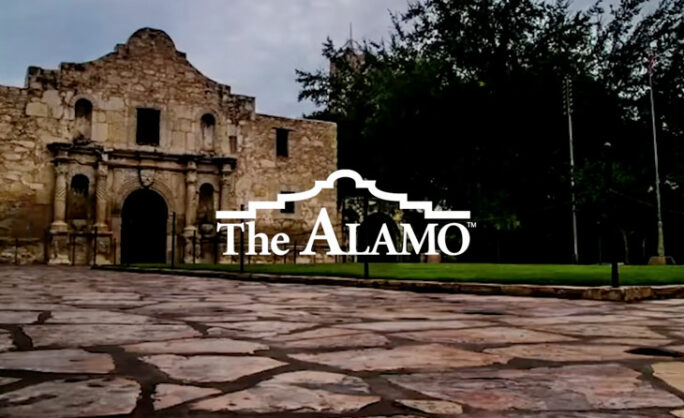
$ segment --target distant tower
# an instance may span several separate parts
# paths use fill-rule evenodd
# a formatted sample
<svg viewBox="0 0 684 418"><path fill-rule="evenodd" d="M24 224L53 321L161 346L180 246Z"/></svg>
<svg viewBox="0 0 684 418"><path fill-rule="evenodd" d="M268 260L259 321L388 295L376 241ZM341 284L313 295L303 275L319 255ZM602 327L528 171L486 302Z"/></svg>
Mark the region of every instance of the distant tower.
<svg viewBox="0 0 684 418"><path fill-rule="evenodd" d="M349 36L347 40L343 45L341 49L342 53L342 60L346 61L348 65L352 68L359 68L363 62L363 55L361 51L360 45L353 39L353 29L351 21L349 27ZM336 66L334 61L330 61L330 72L332 76L337 70Z"/></svg>
<svg viewBox="0 0 684 418"><path fill-rule="evenodd" d="M354 50L355 48L353 37L353 29L352 24L350 21L349 28L349 36L347 42L345 43L343 48L348 49Z"/></svg>

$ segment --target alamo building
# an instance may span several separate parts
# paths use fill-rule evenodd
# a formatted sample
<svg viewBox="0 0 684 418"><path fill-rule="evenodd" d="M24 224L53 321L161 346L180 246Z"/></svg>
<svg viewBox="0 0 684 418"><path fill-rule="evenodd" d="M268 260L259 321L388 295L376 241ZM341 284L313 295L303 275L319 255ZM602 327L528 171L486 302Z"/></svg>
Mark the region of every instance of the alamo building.
<svg viewBox="0 0 684 418"><path fill-rule="evenodd" d="M82 63L61 63L58 70L29 67L24 88L0 86L0 262L63 264L169 262L215 262L235 262L220 255L225 244L216 234L215 210L236 210L254 200L274 200L279 193L305 191L337 169L336 125L331 123L256 114L254 97L234 94L229 86L210 80L194 68L165 32L144 27L102 58ZM329 189L308 201L289 204L285 209L260 212L256 227L262 232L285 231L293 237L311 229L321 206L337 218L336 190Z"/></svg>

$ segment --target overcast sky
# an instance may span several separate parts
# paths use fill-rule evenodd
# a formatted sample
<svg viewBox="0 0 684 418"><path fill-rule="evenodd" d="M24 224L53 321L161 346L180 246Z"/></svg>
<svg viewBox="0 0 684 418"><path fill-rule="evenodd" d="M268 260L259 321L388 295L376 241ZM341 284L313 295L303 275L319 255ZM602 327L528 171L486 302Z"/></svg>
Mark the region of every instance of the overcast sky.
<svg viewBox="0 0 684 418"><path fill-rule="evenodd" d="M28 65L57 68L60 62L79 62L95 59L113 50L116 43L124 43L137 28L148 27L162 29L170 35L179 50L187 53L188 59L208 77L231 86L234 93L255 96L258 112L288 116L299 116L314 109L309 102L297 102L298 86L295 80L295 69L313 70L327 66L320 54L321 44L329 35L338 45L348 39L349 23L353 24L354 38L380 40L390 29L389 10L405 10L407 0L219 0L209 1L173 0L96 0L34 1L0 0L0 84L22 86ZM590 0L577 0L578 5Z"/></svg>

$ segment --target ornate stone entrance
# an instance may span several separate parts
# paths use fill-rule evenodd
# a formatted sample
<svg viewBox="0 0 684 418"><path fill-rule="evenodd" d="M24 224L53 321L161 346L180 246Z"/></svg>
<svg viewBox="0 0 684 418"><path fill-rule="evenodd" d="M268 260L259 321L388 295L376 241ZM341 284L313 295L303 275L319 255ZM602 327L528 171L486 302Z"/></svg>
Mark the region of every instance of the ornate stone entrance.
<svg viewBox="0 0 684 418"><path fill-rule="evenodd" d="M122 207L121 238L121 259L123 264L140 263L166 263L168 209L165 200L157 193L148 189L140 189L131 193L126 199Z"/></svg>

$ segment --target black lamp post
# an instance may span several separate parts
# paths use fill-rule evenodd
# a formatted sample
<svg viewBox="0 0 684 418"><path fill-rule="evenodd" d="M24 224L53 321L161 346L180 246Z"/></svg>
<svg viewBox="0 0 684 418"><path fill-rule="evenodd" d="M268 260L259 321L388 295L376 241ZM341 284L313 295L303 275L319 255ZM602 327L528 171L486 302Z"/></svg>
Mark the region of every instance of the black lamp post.
<svg viewBox="0 0 684 418"><path fill-rule="evenodd" d="M611 142L604 142L604 149L606 152L606 157L604 160L607 165L606 182L606 194L605 198L608 218L608 241L611 266L611 286L615 288L620 286L619 280L618 257L618 237L619 233L616 218L615 205L611 203L613 180L613 169L612 146Z"/></svg>

